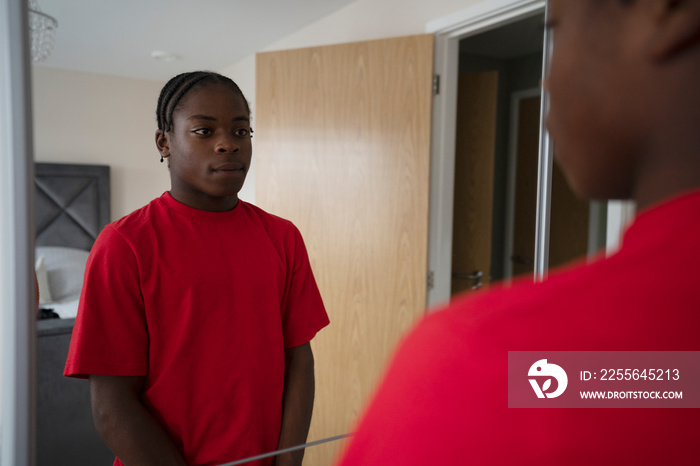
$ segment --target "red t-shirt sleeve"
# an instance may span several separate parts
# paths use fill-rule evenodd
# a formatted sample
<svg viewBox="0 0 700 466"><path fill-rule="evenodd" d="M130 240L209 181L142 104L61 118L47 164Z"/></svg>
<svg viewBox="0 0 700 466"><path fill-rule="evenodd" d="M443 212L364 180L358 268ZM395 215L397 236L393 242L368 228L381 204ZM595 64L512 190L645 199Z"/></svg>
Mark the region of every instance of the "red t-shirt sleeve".
<svg viewBox="0 0 700 466"><path fill-rule="evenodd" d="M309 342L319 330L329 324L329 320L309 262L307 251L300 232L294 226L289 246L287 250L291 260L287 289L282 304L282 319L284 343L285 348L295 347Z"/></svg>
<svg viewBox="0 0 700 466"><path fill-rule="evenodd" d="M73 331L64 375L73 377L84 378L91 374L126 376L147 375L148 335L140 283L141 279L138 261L133 250L116 229L108 224L94 244L87 263L78 312Z"/></svg>

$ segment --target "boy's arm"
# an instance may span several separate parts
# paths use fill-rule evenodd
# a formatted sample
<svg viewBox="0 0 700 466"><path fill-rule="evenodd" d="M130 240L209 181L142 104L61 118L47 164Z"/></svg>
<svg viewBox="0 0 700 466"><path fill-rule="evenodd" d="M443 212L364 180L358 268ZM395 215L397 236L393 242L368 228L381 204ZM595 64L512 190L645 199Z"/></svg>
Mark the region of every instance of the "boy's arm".
<svg viewBox="0 0 700 466"><path fill-rule="evenodd" d="M144 380L144 376L130 377L122 376L90 375L90 391L93 417L96 428L102 439L123 464L130 466L187 466L176 448L172 440L161 425L141 402L140 393Z"/></svg>
<svg viewBox="0 0 700 466"><path fill-rule="evenodd" d="M278 446L278 450L306 443L313 407L315 387L314 370L314 360L310 342L300 346L285 349L285 380L283 398L282 426ZM278 456L276 460L276 466L301 466L305 450L299 450Z"/></svg>

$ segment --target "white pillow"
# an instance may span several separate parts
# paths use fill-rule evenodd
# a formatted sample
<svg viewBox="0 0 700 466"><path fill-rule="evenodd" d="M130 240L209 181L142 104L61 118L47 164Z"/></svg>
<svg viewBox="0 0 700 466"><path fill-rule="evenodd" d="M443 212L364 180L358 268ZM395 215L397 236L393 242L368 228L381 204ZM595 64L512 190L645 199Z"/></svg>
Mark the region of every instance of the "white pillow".
<svg viewBox="0 0 700 466"><path fill-rule="evenodd" d="M48 278L48 283L50 291L50 295L54 302L62 302L79 299L83 281L84 272L89 252L84 250L64 247L47 247L37 247L36 252L36 256L43 256Z"/></svg>
<svg viewBox="0 0 700 466"><path fill-rule="evenodd" d="M45 260L43 255L38 255L36 261L35 266L35 270L38 284L40 300L39 303L42 304L47 304L53 302L49 286L47 270L45 264Z"/></svg>

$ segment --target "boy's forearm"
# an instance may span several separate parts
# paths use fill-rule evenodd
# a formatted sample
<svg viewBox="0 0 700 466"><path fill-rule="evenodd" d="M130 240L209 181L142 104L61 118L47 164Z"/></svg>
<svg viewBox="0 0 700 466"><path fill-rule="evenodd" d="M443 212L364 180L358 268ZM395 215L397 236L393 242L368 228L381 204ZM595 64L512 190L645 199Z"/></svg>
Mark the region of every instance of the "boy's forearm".
<svg viewBox="0 0 700 466"><path fill-rule="evenodd" d="M140 387L139 378L104 376L90 376L90 383L92 407L95 426L102 439L125 466L187 466L172 440L162 426L144 406L134 388Z"/></svg>
<svg viewBox="0 0 700 466"><path fill-rule="evenodd" d="M313 354L309 342L307 344L285 350L285 385L283 399L283 415L278 450L306 443L313 407L315 387ZM304 450L293 452L278 456L276 460L276 466L301 466Z"/></svg>

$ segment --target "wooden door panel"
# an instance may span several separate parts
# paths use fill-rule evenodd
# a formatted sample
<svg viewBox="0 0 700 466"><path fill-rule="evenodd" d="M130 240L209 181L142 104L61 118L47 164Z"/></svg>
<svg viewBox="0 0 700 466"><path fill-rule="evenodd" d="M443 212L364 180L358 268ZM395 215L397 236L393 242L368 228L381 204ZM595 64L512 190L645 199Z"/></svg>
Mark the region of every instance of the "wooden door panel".
<svg viewBox="0 0 700 466"><path fill-rule="evenodd" d="M331 323L312 341L316 362L317 392L309 441L348 432L399 337L424 312L426 297L428 206L433 60L433 35L417 36L258 54L256 65L255 163L257 204L272 213L292 220L302 232ZM338 443L308 449L304 465L330 465L338 447Z"/></svg>
<svg viewBox="0 0 700 466"><path fill-rule="evenodd" d="M513 277L534 274L535 238L537 195L537 177L539 150L540 96L521 99L517 119L518 129L516 173L513 253L510 259L513 263Z"/></svg>
<svg viewBox="0 0 700 466"><path fill-rule="evenodd" d="M457 130L455 152L455 170L452 263L452 294L470 290L474 283L474 279L463 278L479 270L483 275L480 281L484 285L489 283L490 279L492 235L493 187L496 132L496 118L498 95L498 73L494 71L461 74L459 79L458 98Z"/></svg>

